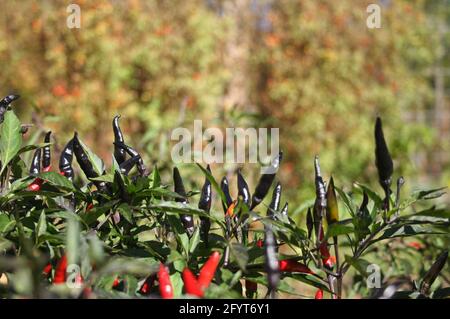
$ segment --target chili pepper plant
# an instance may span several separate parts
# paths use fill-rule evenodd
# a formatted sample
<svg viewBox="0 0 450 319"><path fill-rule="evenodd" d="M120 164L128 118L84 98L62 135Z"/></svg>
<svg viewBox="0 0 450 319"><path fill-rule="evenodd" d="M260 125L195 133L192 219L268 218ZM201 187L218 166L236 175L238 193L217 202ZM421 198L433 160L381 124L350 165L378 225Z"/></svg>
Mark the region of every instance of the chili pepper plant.
<svg viewBox="0 0 450 319"><path fill-rule="evenodd" d="M429 239L448 235L449 211L434 204L433 200L444 193L444 189L419 190L407 196L400 190L406 179L395 175L395 169L383 131L381 119L377 119L374 126L374 158L378 172L379 191L357 182L347 187L321 170L319 157L311 155L311 164L316 174L310 178L316 189L316 197L310 202L297 204L285 202L276 172L283 164L281 152L272 159L270 174L262 174L254 187L245 180L245 166L237 172L237 185L231 185L226 177L220 179L210 166L195 164L205 181L195 189L187 190L182 170L173 165L173 180L163 182L157 166L148 167L138 150L133 148L120 129L119 116L111 120L114 139L111 143L112 166L108 167L83 141L83 137L75 132L58 155L54 150L54 140L59 132L46 132L40 144L24 145L22 135L26 133L10 105L19 97L11 94L0 101L0 296L7 298L29 297L38 298L334 298L346 298L346 287L353 284L348 273L357 273L364 278L369 278L368 261L373 251L401 238L425 236ZM432 266L417 275L416 281L409 290L395 289L385 290L389 279L384 270L377 292L362 297L438 298L448 296L448 289L444 289L438 276L448 260L448 252L442 251ZM305 224L290 217L293 209L299 212ZM25 162L26 154L32 154L31 161ZM238 197L231 197L234 188Z"/></svg>

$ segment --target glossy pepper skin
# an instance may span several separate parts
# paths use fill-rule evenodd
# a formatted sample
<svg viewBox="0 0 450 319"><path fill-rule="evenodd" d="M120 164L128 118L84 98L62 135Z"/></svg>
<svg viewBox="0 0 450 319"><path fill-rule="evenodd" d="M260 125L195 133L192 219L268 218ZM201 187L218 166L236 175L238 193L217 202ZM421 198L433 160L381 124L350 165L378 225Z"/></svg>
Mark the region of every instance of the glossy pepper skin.
<svg viewBox="0 0 450 319"><path fill-rule="evenodd" d="M321 175L321 170L318 156L315 156L314 162L315 176L315 182L316 198L314 206L314 212L313 217L315 230L318 238L319 230L322 224L322 220L325 216L326 210L327 205L326 196L325 184Z"/></svg>
<svg viewBox="0 0 450 319"><path fill-rule="evenodd" d="M313 217L311 209L312 208L308 208L307 213L306 222L308 235L308 239L311 239L314 223L313 221Z"/></svg>
<svg viewBox="0 0 450 319"><path fill-rule="evenodd" d="M315 297L315 299L323 299L323 291L322 289L318 289L316 292Z"/></svg>
<svg viewBox="0 0 450 319"><path fill-rule="evenodd" d="M140 154L133 148L132 147L121 142L114 142L114 145L118 147L123 149L128 154L132 157L138 157L139 159L137 164L137 168L140 175L142 176L146 176L148 171L144 163Z"/></svg>
<svg viewBox="0 0 450 319"><path fill-rule="evenodd" d="M223 177L221 181L220 187L225 196L226 202L226 203L221 202L224 210L224 213L226 213L228 209L228 207L232 204L233 200L230 194L229 187L228 179L225 177Z"/></svg>
<svg viewBox="0 0 450 319"><path fill-rule="evenodd" d="M73 139L73 151L80 167L88 179L95 178L99 176L94 169L93 165L90 160L79 139L77 133L75 133ZM94 183L100 192L106 192L107 190L106 183L102 182L95 181Z"/></svg>
<svg viewBox="0 0 450 319"><path fill-rule="evenodd" d="M159 269L157 276L158 276L160 294L163 299L172 299L174 295L173 291L173 287L170 278L169 273L167 267L163 264L161 262Z"/></svg>
<svg viewBox="0 0 450 319"><path fill-rule="evenodd" d="M267 194L274 180L276 173L278 170L282 159L283 153L279 152L278 156L273 160L269 169L270 173L266 174L262 174L259 180L252 197L251 205L250 210L252 210L259 204L260 204Z"/></svg>
<svg viewBox="0 0 450 319"><path fill-rule="evenodd" d="M312 271L305 265L297 261L293 260L287 260L289 259L285 260L280 260L279 263L279 270L282 272L296 272L303 273L312 274Z"/></svg>
<svg viewBox="0 0 450 319"><path fill-rule="evenodd" d="M42 167L45 169L47 169L50 167L51 163L51 154L50 145L43 147ZM50 143L50 140L52 132L50 131L48 131L45 135L44 139L44 143Z"/></svg>
<svg viewBox="0 0 450 319"><path fill-rule="evenodd" d="M173 171L174 191L174 192L183 197L183 199L181 199L177 198L176 201L179 202L187 204L188 203L187 196L183 182L179 171L177 167L174 167ZM179 216L183 225L188 235L191 236L194 232L194 221L193 216L189 215L183 215L185 214Z"/></svg>
<svg viewBox="0 0 450 319"><path fill-rule="evenodd" d="M8 95L1 100L0 101L0 124L3 123L4 119L4 115L6 112L11 103L19 98L21 96L12 94L10 95Z"/></svg>
<svg viewBox="0 0 450 319"><path fill-rule="evenodd" d="M36 149L32 159L32 162L30 166L30 170L29 171L30 175L36 175L40 173L41 169L41 154L42 152L40 148L38 149Z"/></svg>
<svg viewBox="0 0 450 319"><path fill-rule="evenodd" d="M220 261L221 257L220 253L216 251L214 251L210 256L207 261L203 266L200 271L198 279L198 284L200 288L200 289L204 290L205 289L209 286L211 282L214 277L215 273Z"/></svg>
<svg viewBox="0 0 450 319"><path fill-rule="evenodd" d="M249 209L251 205L251 197L248 185L244 178L239 170L237 173L237 182L238 192L238 196L241 196L243 202Z"/></svg>
<svg viewBox="0 0 450 319"><path fill-rule="evenodd" d="M41 149L36 149L32 159L32 164L31 162L29 173L30 171L30 175L36 175L40 173L41 169ZM36 178L27 188L31 191L39 191L43 182L40 178Z"/></svg>
<svg viewBox="0 0 450 319"><path fill-rule="evenodd" d="M64 176L70 180L72 180L73 179L74 173L72 166L73 158L73 139L71 139L66 145L63 150L60 156L59 163L59 170Z"/></svg>
<svg viewBox="0 0 450 319"><path fill-rule="evenodd" d="M204 211L209 214L211 208L212 200L212 189L210 181L205 176L205 180L202 188L201 193L200 199L198 204L198 208ZM200 228L202 240L208 245L208 236L211 224L210 219L205 217L200 217L201 224ZM207 172L211 173L210 165L207 165Z"/></svg>
<svg viewBox="0 0 450 319"><path fill-rule="evenodd" d="M135 156L133 157L128 159L121 163L119 167L122 174L124 175L128 175L132 168L139 163L141 159L140 156Z"/></svg>
<svg viewBox="0 0 450 319"><path fill-rule="evenodd" d="M277 258L276 247L276 240L271 226L270 224L265 226L265 240L264 244L265 262L265 270L267 275L268 289L268 293L273 296L278 285L280 280L279 263Z"/></svg>
<svg viewBox="0 0 450 319"><path fill-rule="evenodd" d="M119 123L120 115L118 115L114 117L112 124L114 136L114 156L116 161L120 166L126 159L126 150L123 148L118 146L118 144L122 143L123 144L125 143L122 131L121 130Z"/></svg>
<svg viewBox="0 0 450 319"><path fill-rule="evenodd" d="M328 224L331 224L339 221L339 213L337 200L333 178L331 176L326 195L327 201L327 210L326 208L327 216L326 214Z"/></svg>
<svg viewBox="0 0 450 319"><path fill-rule="evenodd" d="M428 295L429 290L432 285L445 265L447 261L448 257L448 251L444 251L444 252L439 255L439 256L425 275L421 283L419 290L421 294Z"/></svg>
<svg viewBox="0 0 450 319"><path fill-rule="evenodd" d="M192 295L202 298L204 294L198 283L197 279L196 279L194 274L191 272L189 268L185 268L182 273L182 276L184 284L184 288L186 293Z"/></svg>
<svg viewBox="0 0 450 319"><path fill-rule="evenodd" d="M278 182L273 191L271 202L267 211L267 216L269 216L273 218L275 218L275 213L278 212L280 205L281 195L282 191L282 187L280 183L279 184Z"/></svg>
<svg viewBox="0 0 450 319"><path fill-rule="evenodd" d="M385 193L384 209L389 211L389 201L390 191L391 179L393 172L393 162L386 143L382 127L382 122L380 117L377 117L375 127L375 155L376 161L375 161L378 172L379 182L383 189Z"/></svg>
<svg viewBox="0 0 450 319"><path fill-rule="evenodd" d="M151 289L152 289L157 278L156 274L154 274L152 275L147 277L142 285L139 290L139 293L143 295L148 295L151 293Z"/></svg>
<svg viewBox="0 0 450 319"><path fill-rule="evenodd" d="M59 261L55 269L55 273L53 281L54 284L58 284L65 283L66 279L67 262L67 258L66 255L63 255Z"/></svg>

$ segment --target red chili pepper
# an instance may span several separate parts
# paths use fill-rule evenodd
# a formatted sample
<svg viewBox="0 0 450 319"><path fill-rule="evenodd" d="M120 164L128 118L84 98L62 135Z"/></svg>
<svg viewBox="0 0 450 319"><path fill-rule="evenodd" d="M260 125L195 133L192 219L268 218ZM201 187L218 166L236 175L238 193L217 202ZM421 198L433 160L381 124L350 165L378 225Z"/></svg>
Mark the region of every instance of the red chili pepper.
<svg viewBox="0 0 450 319"><path fill-rule="evenodd" d="M51 165L46 167L45 167L41 170L44 172L50 172L51 170Z"/></svg>
<svg viewBox="0 0 450 319"><path fill-rule="evenodd" d="M155 274L146 278L146 279L142 285L139 291L140 293L144 295L148 295L149 294L151 289L154 285L154 283L156 279L156 275Z"/></svg>
<svg viewBox="0 0 450 319"><path fill-rule="evenodd" d="M53 282L55 284L65 283L66 279L67 262L67 258L66 255L63 255L59 261L56 267Z"/></svg>
<svg viewBox="0 0 450 319"><path fill-rule="evenodd" d="M315 295L315 299L323 299L323 291L322 289L318 289Z"/></svg>
<svg viewBox="0 0 450 319"><path fill-rule="evenodd" d="M221 258L220 253L216 251L214 251L210 256L207 261L203 266L199 273L198 282L200 288L202 289L206 289L210 284L213 278Z"/></svg>
<svg viewBox="0 0 450 319"><path fill-rule="evenodd" d="M119 286L120 282L120 281L119 277L116 277L113 283L112 288L115 288Z"/></svg>
<svg viewBox="0 0 450 319"><path fill-rule="evenodd" d="M184 284L185 292L188 294L193 295L199 297L203 297L203 292L201 288L200 287L199 283L192 272L188 269L190 268L185 268L183 271L182 275Z"/></svg>
<svg viewBox="0 0 450 319"><path fill-rule="evenodd" d="M43 271L43 275L47 277L50 275L52 269L52 265L53 264L49 263L44 267Z"/></svg>
<svg viewBox="0 0 450 319"><path fill-rule="evenodd" d="M165 299L169 299L173 298L173 289L169 274L167 267L163 264L161 262L158 274L159 286L160 293L162 298Z"/></svg>
<svg viewBox="0 0 450 319"><path fill-rule="evenodd" d="M260 240L257 240L256 245L257 247L262 248L264 245L264 243L262 239L258 239Z"/></svg>
<svg viewBox="0 0 450 319"><path fill-rule="evenodd" d="M29 190L35 192L40 190L43 183L43 180L39 179L41 178L36 178L28 187Z"/></svg>
<svg viewBox="0 0 450 319"><path fill-rule="evenodd" d="M325 266L329 268L334 268L332 267L336 264L336 260L335 256L331 256L329 251L327 242L325 241L326 242L322 242L319 248L322 257L322 261ZM323 239L323 228L321 228L320 235L320 241L324 240Z"/></svg>
<svg viewBox="0 0 450 319"><path fill-rule="evenodd" d="M313 272L305 265L297 261L291 260L280 260L279 263L279 270L285 272L296 272L312 274Z"/></svg>
<svg viewBox="0 0 450 319"><path fill-rule="evenodd" d="M86 211L91 211L89 210L93 209L94 206L93 203L89 203L87 207L86 206Z"/></svg>

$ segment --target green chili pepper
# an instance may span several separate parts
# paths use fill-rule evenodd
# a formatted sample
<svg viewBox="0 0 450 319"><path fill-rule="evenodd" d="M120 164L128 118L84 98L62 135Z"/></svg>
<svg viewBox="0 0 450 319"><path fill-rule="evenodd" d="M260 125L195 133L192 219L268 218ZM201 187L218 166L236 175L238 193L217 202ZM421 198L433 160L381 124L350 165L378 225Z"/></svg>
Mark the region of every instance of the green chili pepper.
<svg viewBox="0 0 450 319"><path fill-rule="evenodd" d="M176 201L179 202L186 204L188 203L187 196L183 182L179 171L177 167L174 167L173 172L174 188L174 192L183 197L182 199L177 198ZM182 223L188 235L191 236L194 232L194 223L193 216L189 215L182 214L180 217Z"/></svg>
<svg viewBox="0 0 450 319"><path fill-rule="evenodd" d="M382 122L380 118L381 117L377 117L375 127L375 149L376 165L378 172L379 182L383 189L385 193L384 206L385 211L389 210L389 201L390 193L391 177L393 173L393 162L386 143L382 127Z"/></svg>
<svg viewBox="0 0 450 319"><path fill-rule="evenodd" d="M281 162L283 154L282 152L279 152L278 156L274 158L269 169L270 173L266 174L262 174L259 180L252 197L252 204L249 210L253 210L258 204L260 204L267 194L272 184Z"/></svg>

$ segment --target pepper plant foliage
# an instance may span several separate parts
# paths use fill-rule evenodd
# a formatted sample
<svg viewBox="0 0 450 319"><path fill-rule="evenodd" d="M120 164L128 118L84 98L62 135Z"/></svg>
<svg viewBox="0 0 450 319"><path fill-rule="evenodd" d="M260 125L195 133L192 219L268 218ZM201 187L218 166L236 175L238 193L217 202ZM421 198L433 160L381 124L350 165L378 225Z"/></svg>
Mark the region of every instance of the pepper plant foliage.
<svg viewBox="0 0 450 319"><path fill-rule="evenodd" d="M315 182L317 193L316 199L301 206L307 217L306 228L297 224L289 217L287 204L281 205L281 184L275 184L276 174L263 174L255 190L251 193L242 173L238 172L238 198L232 200L226 178L219 184L209 169L198 164L199 174L205 174L205 183L200 191L185 191L181 171L174 170L174 185L162 181L156 166L151 170L147 169L138 152L125 144L116 117L113 122L115 136L113 165L109 168L75 135L61 154L60 168L40 168L39 160L42 148L48 152L50 144L22 145L22 130L20 122L12 110L3 109L0 131L1 188L0 205L0 293L1 297L122 298L174 298L197 297L213 298L314 297L342 297L342 281L351 266L364 276L368 276L365 256L372 248L398 237L409 237L424 234L431 236L448 231L449 212L434 206L417 210L444 193L442 189L419 191L404 199L400 195L401 179L395 192L391 192L392 162L381 129L381 121L376 125L377 164L381 184L384 190L383 196L361 184L355 182L351 192L344 192L331 178L327 186L321 175L318 156L314 161L316 171ZM432 285L447 260L445 251L413 291L396 292L392 297L445 297L445 290L434 291ZM21 158L25 152L36 152L30 170ZM281 153L272 163L273 169L283 164ZM80 167L73 180L72 157L75 169L75 157ZM273 195L269 206L262 201L268 193ZM343 220L339 216L351 216Z"/></svg>

